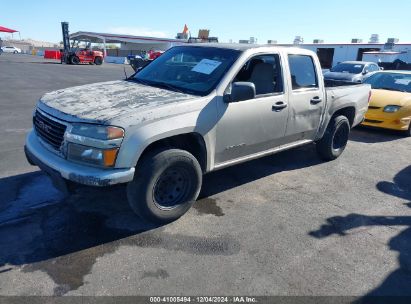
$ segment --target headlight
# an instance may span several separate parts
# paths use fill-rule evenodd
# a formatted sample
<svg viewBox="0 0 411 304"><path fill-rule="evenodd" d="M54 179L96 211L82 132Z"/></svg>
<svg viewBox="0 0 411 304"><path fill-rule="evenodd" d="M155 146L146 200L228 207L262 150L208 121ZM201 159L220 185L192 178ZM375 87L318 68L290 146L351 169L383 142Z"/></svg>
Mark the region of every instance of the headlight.
<svg viewBox="0 0 411 304"><path fill-rule="evenodd" d="M103 140L119 139L124 137L124 131L122 128L110 126L106 126L89 124L73 124L70 133L73 134L86 137Z"/></svg>
<svg viewBox="0 0 411 304"><path fill-rule="evenodd" d="M107 149L103 149L92 147L80 145L79 144L69 143L68 145L67 158L70 160L79 162L92 164L97 166L110 167L114 166L119 148Z"/></svg>
<svg viewBox="0 0 411 304"><path fill-rule="evenodd" d="M401 107L402 106L393 105L389 105L383 108L385 109L382 111L389 113L394 113L398 111Z"/></svg>

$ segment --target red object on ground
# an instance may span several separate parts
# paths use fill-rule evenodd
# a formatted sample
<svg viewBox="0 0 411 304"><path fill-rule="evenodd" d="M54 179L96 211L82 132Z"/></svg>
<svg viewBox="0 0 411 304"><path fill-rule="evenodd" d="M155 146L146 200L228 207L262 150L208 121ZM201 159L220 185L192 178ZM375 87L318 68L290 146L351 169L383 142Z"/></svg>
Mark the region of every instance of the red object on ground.
<svg viewBox="0 0 411 304"><path fill-rule="evenodd" d="M51 59L60 60L61 58L61 52L58 50L45 50L44 53L44 59Z"/></svg>
<svg viewBox="0 0 411 304"><path fill-rule="evenodd" d="M17 32L18 32L18 31L4 27L0 26L0 32L12 33Z"/></svg>

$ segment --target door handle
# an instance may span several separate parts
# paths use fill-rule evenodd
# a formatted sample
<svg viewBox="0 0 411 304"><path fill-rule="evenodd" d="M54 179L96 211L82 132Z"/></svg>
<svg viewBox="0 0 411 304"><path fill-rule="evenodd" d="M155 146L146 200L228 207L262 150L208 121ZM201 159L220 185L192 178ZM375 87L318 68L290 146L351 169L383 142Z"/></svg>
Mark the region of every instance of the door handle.
<svg viewBox="0 0 411 304"><path fill-rule="evenodd" d="M312 98L310 101L311 104L315 105L323 101L322 100L320 97L316 96L317 97Z"/></svg>
<svg viewBox="0 0 411 304"><path fill-rule="evenodd" d="M272 110L276 112L278 112L286 108L287 106L287 104L281 101L276 103L272 106Z"/></svg>

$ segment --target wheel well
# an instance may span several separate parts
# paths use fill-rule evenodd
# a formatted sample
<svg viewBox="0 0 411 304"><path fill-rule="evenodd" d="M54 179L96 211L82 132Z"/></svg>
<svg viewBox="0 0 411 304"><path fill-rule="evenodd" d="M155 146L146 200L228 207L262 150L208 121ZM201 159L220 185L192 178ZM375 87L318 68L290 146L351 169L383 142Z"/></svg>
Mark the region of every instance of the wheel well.
<svg viewBox="0 0 411 304"><path fill-rule="evenodd" d="M137 167L141 159L146 155L151 152L155 150L166 148L174 148L184 150L192 154L196 158L199 163L201 167L203 172L205 172L207 167L207 152L205 143L203 138L200 134L196 133L188 133L184 134L178 135L159 140L152 143L147 147L145 149L141 155L137 163Z"/></svg>
<svg viewBox="0 0 411 304"><path fill-rule="evenodd" d="M355 114L355 107L347 107L342 109L341 109L335 112L333 116L334 117L336 117L342 115L348 118L351 127L352 127L354 122Z"/></svg>

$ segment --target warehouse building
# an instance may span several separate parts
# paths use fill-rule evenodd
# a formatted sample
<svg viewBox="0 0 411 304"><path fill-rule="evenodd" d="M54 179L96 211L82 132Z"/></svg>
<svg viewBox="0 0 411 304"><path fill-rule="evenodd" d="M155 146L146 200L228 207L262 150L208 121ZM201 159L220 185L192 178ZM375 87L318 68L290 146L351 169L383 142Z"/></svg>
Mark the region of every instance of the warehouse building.
<svg viewBox="0 0 411 304"><path fill-rule="evenodd" d="M340 62L357 60L358 61L370 61L378 63L383 62L388 62L401 61L407 63L411 63L411 43L400 43L398 39L390 38L384 43L380 43L378 35L373 34L368 43L364 43L361 39L352 39L351 43L332 43L328 44L320 39L316 39L311 43L304 43L301 37L297 36L293 44L279 44L283 46L296 46L316 52L324 69L328 69Z"/></svg>

